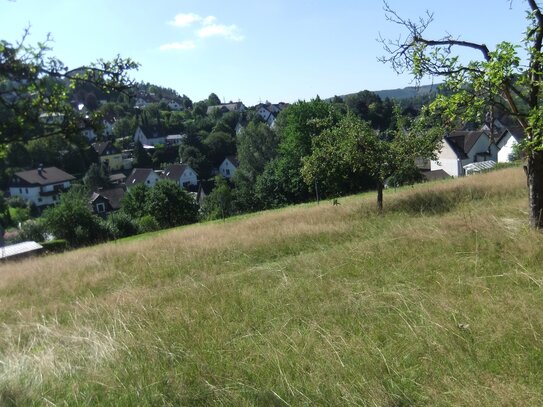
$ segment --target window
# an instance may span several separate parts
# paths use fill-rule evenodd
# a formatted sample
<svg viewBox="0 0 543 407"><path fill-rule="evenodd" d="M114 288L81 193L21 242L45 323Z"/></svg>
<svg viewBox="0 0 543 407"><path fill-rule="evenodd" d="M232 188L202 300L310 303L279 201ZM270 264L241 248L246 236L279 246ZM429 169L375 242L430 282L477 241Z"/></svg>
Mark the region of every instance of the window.
<svg viewBox="0 0 543 407"><path fill-rule="evenodd" d="M96 206L96 210L98 213L102 213L105 212L105 204L103 203L97 203Z"/></svg>
<svg viewBox="0 0 543 407"><path fill-rule="evenodd" d="M28 188L25 188L25 191L28 195Z"/></svg>
<svg viewBox="0 0 543 407"><path fill-rule="evenodd" d="M226 175L230 175L230 170L228 169L225 170L226 174Z"/></svg>

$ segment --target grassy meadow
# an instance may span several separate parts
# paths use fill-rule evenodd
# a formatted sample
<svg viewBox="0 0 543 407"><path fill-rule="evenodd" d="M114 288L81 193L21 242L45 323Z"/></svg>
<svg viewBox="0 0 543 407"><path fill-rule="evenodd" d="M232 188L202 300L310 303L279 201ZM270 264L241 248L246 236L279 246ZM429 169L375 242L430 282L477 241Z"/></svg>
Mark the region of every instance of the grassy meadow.
<svg viewBox="0 0 543 407"><path fill-rule="evenodd" d="M375 193L342 198L339 206L321 202L190 226L60 254L0 264L0 406L330 406L453 406L540 405L543 395L543 235L528 228L526 180L520 168L511 168L465 178L385 191L383 216L375 212Z"/></svg>

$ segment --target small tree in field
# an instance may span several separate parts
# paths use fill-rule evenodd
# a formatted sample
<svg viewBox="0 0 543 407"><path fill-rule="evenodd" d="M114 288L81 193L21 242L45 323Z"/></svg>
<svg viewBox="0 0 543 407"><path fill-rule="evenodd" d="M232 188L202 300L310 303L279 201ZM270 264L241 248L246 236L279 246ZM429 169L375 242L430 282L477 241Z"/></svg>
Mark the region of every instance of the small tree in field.
<svg viewBox="0 0 543 407"><path fill-rule="evenodd" d="M449 34L437 39L427 38L424 33L434 18L429 12L426 17L414 21L402 18L385 3L385 12L389 20L404 27L408 35L396 40L382 40L387 55L380 59L389 64L398 72L410 71L418 81L426 75L446 78L445 86L451 91L449 96L440 96L431 105L431 110L449 122L457 120L469 121L478 115L484 115L489 108L496 107L504 111L516 120L524 130L526 138L523 147L526 158L526 171L529 193L530 221L535 228L543 228L543 16L540 4L535 0L527 0L527 28L524 42L524 46L527 57L527 65L522 64L517 46L508 42L501 42L492 50L482 43L461 40ZM480 58L463 63L457 51L467 48L478 51Z"/></svg>
<svg viewBox="0 0 543 407"><path fill-rule="evenodd" d="M387 179L394 175L399 175L411 172L414 167L416 158L430 158L434 153L439 138L435 131L426 131L420 122L408 129L404 128L405 122L397 115L398 129L387 133L380 133L371 128L370 124L351 114L347 114L338 124L323 132L314 139L312 154L304 160L304 165L302 172L305 182L309 185L313 185L315 181L330 184L350 173L351 177L371 176L377 187L377 205L380 212L383 207L383 190Z"/></svg>

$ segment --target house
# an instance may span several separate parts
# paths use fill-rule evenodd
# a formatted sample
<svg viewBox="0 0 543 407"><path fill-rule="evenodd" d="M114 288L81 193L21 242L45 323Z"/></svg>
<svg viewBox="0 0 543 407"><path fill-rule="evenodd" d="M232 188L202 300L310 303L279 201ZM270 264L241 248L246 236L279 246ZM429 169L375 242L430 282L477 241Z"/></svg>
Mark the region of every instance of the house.
<svg viewBox="0 0 543 407"><path fill-rule="evenodd" d="M232 156L227 156L220 165L219 168L219 172L223 177L228 179L232 178L236 171L239 166L239 163L236 157Z"/></svg>
<svg viewBox="0 0 543 407"><path fill-rule="evenodd" d="M267 102L265 104L261 103L255 106L256 113L263 119L270 128L273 128L278 115L288 104L282 102L277 104L274 104Z"/></svg>
<svg viewBox="0 0 543 407"><path fill-rule="evenodd" d="M107 172L116 171L122 170L124 168L122 152L118 149L109 141L93 143L92 146L98 155L100 164Z"/></svg>
<svg viewBox="0 0 543 407"><path fill-rule="evenodd" d="M71 183L75 177L55 167L50 167L44 168L41 166L37 169L15 173L12 178L9 187L9 192L11 196L18 196L26 200L31 202L39 208L42 208L56 204L60 198L60 193L67 191L71 187Z"/></svg>
<svg viewBox="0 0 543 407"><path fill-rule="evenodd" d="M112 212L119 210L121 206L121 201L125 194L125 189L121 186L105 189L101 189L93 193L91 198L89 202L92 208L93 212L99 215L104 216Z"/></svg>
<svg viewBox="0 0 543 407"><path fill-rule="evenodd" d="M464 176L464 166L471 163L491 160L496 161L497 159L498 148L491 138L489 132L485 130L477 131L454 131L444 137L443 141L437 160L431 160L430 171L443 170L452 177Z"/></svg>
<svg viewBox="0 0 543 407"><path fill-rule="evenodd" d="M140 125L136 130L133 139L135 143L139 142L143 145L155 146L159 144L163 145L166 144L166 136L161 128L158 126Z"/></svg>
<svg viewBox="0 0 543 407"><path fill-rule="evenodd" d="M497 162L511 162L513 159L515 146L519 144L524 138L524 132L522 128L513 126L509 126L503 130L501 134L496 141L496 144L499 150L497 157Z"/></svg>
<svg viewBox="0 0 543 407"><path fill-rule="evenodd" d="M169 146L179 146L182 142L184 140L188 137L187 136L186 134L179 135L181 134L177 134L175 135L168 135L166 138L166 145Z"/></svg>
<svg viewBox="0 0 543 407"><path fill-rule="evenodd" d="M125 182L126 188L129 189L134 186L139 184L143 184L148 187L152 187L158 182L160 178L158 174L152 169L146 168L134 168L130 175L128 177Z"/></svg>
<svg viewBox="0 0 543 407"><path fill-rule="evenodd" d="M182 105L177 102L178 101L173 100L169 100L167 103L168 108L175 111L179 111L183 109Z"/></svg>
<svg viewBox="0 0 543 407"><path fill-rule="evenodd" d="M189 166L185 164L173 164L164 171L163 177L167 179L171 180L177 183L182 187L197 186L197 173Z"/></svg>
<svg viewBox="0 0 543 407"><path fill-rule="evenodd" d="M209 106L207 109L207 113L208 115L216 111L217 109L220 113L235 112L242 112L246 110L246 109L245 105L241 102L229 102L231 103L226 103L218 105L213 106Z"/></svg>

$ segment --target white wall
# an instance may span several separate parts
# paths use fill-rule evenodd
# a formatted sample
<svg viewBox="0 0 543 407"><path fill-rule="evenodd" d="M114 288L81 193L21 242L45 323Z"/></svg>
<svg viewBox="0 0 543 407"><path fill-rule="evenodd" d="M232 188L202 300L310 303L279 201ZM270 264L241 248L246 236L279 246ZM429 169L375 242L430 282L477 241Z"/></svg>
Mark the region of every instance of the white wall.
<svg viewBox="0 0 543 407"><path fill-rule="evenodd" d="M181 186L185 185L184 184L188 183L192 185L197 185L197 175L195 171L191 168L187 167L181 176L179 181Z"/></svg>
<svg viewBox="0 0 543 407"><path fill-rule="evenodd" d="M439 170L443 170L451 176L456 177L463 175L463 170L460 161L448 143L444 139L442 147L438 155L438 160L431 160L430 170L433 171Z"/></svg>
<svg viewBox="0 0 543 407"><path fill-rule="evenodd" d="M219 168L219 171L221 175L225 178L229 179L235 174L236 168L228 159L224 159Z"/></svg>
<svg viewBox="0 0 543 407"><path fill-rule="evenodd" d="M500 149L497 156L497 162L510 162L510 156L513 152L514 146L518 144L514 137L509 134L504 137L498 146Z"/></svg>

